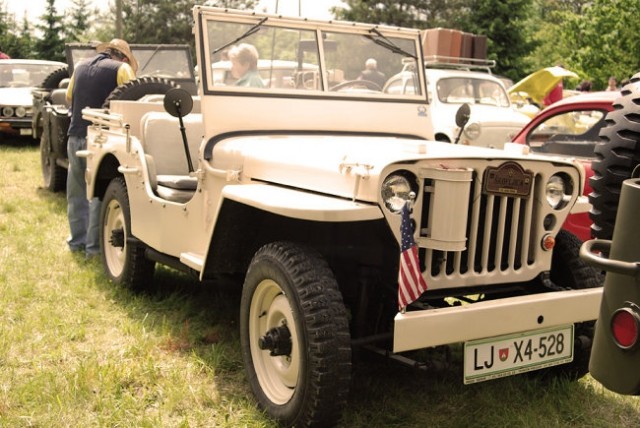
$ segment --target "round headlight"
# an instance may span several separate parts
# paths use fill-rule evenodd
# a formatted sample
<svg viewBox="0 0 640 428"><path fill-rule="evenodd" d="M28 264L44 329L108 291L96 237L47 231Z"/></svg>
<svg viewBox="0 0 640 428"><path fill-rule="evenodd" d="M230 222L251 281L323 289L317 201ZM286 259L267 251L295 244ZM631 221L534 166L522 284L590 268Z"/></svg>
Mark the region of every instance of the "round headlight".
<svg viewBox="0 0 640 428"><path fill-rule="evenodd" d="M415 197L415 192L408 178L402 175L396 174L392 174L386 178L382 184L381 193L382 199L387 209L394 213L399 213L402 209L405 203Z"/></svg>
<svg viewBox="0 0 640 428"><path fill-rule="evenodd" d="M10 117L13 116L14 112L14 109L11 107L3 107L2 111L2 115L6 117Z"/></svg>
<svg viewBox="0 0 640 428"><path fill-rule="evenodd" d="M22 118L26 116L27 112L26 108L21 106L22 107L18 107L15 109L15 113L17 117Z"/></svg>
<svg viewBox="0 0 640 428"><path fill-rule="evenodd" d="M548 204L555 209L561 209L571 200L571 194L573 190L569 178L564 175L556 174L549 179L545 187L545 194Z"/></svg>
<svg viewBox="0 0 640 428"><path fill-rule="evenodd" d="M473 140L478 139L481 133L481 126L480 124L476 122L471 122L473 123L470 123L465 127L464 132L465 136L470 140Z"/></svg>

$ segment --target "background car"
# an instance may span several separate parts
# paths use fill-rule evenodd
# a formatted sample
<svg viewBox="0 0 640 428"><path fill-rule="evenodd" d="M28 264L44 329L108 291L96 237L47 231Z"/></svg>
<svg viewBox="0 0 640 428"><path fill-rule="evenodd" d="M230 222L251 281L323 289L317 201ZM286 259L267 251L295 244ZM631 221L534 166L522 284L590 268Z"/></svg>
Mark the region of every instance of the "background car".
<svg viewBox="0 0 640 428"><path fill-rule="evenodd" d="M444 142L455 142L460 129L455 122L456 112L462 104L469 104L471 108L470 119L460 139L459 144L497 148L502 148L525 125L530 121L530 117L518 111L513 107L506 90L503 80L489 72L489 66L477 68L471 71L472 66L459 58L457 63L446 63L428 64L425 71L429 101L429 112L433 128L433 139ZM414 86L414 74L409 71L404 71L388 79L383 92L394 94L403 93L412 93Z"/></svg>
<svg viewBox="0 0 640 428"><path fill-rule="evenodd" d="M591 221L589 217L589 210L588 195L592 191L588 178L592 176L591 162L595 158L594 149L597 143L601 142L599 135L601 129L606 125L605 118L606 114L613 109L613 101L620 96L620 92L616 91L586 93L566 98L551 105L543 110L537 115L513 138L513 142L528 145L533 152L572 157L578 158L584 165L587 178L583 195L584 203L576 207L573 214L569 216L565 223L565 229L569 231L584 241L591 239Z"/></svg>
<svg viewBox="0 0 640 428"><path fill-rule="evenodd" d="M32 117L33 113L32 102L32 90L40 86L50 74L61 68L66 67L65 63L54 61L26 59L9 59L0 61L0 133L5 134L32 137Z"/></svg>

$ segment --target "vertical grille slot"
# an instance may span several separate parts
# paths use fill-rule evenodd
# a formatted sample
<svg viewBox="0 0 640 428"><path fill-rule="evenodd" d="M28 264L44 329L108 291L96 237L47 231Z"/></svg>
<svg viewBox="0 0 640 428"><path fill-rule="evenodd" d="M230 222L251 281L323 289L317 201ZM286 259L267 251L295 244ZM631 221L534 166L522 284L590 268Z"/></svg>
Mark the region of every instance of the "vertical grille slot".
<svg viewBox="0 0 640 428"><path fill-rule="evenodd" d="M533 213L534 209L533 198L537 181L534 180L530 198L524 198L487 194L483 193L481 180L482 172L476 170L473 174L468 204L468 218L466 228L466 248L461 251L450 251L426 248L424 252L426 269L433 278L445 275L480 276L486 273L501 271L516 271L533 262L533 251L530 247ZM429 209L433 203L433 194L426 192L423 199L423 208L421 222L423 226L429 224ZM422 228L427 232L420 235L428 237L428 228ZM431 180L425 179L425 185L431 185Z"/></svg>

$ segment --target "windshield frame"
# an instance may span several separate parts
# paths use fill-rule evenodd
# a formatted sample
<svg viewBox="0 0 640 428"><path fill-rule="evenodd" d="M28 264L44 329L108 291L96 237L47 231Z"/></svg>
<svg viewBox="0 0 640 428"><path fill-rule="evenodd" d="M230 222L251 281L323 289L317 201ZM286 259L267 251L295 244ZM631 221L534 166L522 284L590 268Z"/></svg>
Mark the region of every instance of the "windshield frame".
<svg viewBox="0 0 640 428"><path fill-rule="evenodd" d="M251 33L250 37L243 37L243 42L251 42L253 37L266 31L281 31L292 30L311 35L315 38L313 44L317 49L317 64L319 68L318 83L313 89L297 88L293 89L273 88L268 89L217 85L213 78L213 71L206 67L200 69L203 95L213 95L217 94L247 96L324 98L343 99L358 99L387 102L400 102L423 103L428 102L423 68L419 67L412 68L417 74L416 78L419 83L419 94L392 94L370 90L332 91L335 86L328 79L333 71L328 64L333 48L330 44L332 34L347 37L353 36L367 41L372 45L377 45L371 38L373 28L387 39L402 44L404 50L409 45L410 53L415 54L417 64L422 64L422 52L420 34L419 30L361 24L330 21L331 22L315 21L297 18L288 18L268 16L269 20L264 21L265 15L253 14L239 14L235 10L233 15L227 14L225 10L206 10L198 11L200 22L200 56L203 64L221 62L213 53L231 37L225 38L217 43L210 41L208 34L215 25L236 24L246 31L259 24L258 30ZM397 72L401 72L406 65L401 54L380 46L379 49L397 57ZM278 60L278 57L264 58L260 56L260 60ZM386 75L389 82L394 76ZM352 82L354 78L344 79ZM239 34L244 34L240 29Z"/></svg>

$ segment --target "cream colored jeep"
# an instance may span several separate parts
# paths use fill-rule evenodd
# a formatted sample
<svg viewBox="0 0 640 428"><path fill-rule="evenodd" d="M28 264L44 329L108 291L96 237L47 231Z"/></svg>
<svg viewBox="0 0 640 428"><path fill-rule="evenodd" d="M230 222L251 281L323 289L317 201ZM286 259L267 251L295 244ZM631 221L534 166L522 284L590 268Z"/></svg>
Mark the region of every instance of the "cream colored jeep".
<svg viewBox="0 0 640 428"><path fill-rule="evenodd" d="M432 142L423 66L404 82L415 90L388 92L359 75L370 57L388 78L401 72L410 61L423 65L419 31L373 25L287 18L196 6L194 16L200 80L198 97L173 89L161 100L112 101L109 110L84 110L84 117L92 121L87 148L89 196L102 198L101 239L105 272L114 283L134 288L151 287L156 263L195 273L208 284L225 274L243 278L240 314L241 343L247 378L259 405L284 425L336 425L348 400L353 348L368 350L409 362L418 349L458 345L463 351L463 381L471 383L543 368L546 373L566 372L576 377L586 374L592 329L600 305L601 282L596 272L578 258L580 242L560 229L582 189L583 172L578 162L526 154L521 146L508 145L500 150ZM253 87L214 77L242 43L252 45L269 64L298 64L272 76L263 66ZM417 291L402 268L415 266Z"/></svg>

